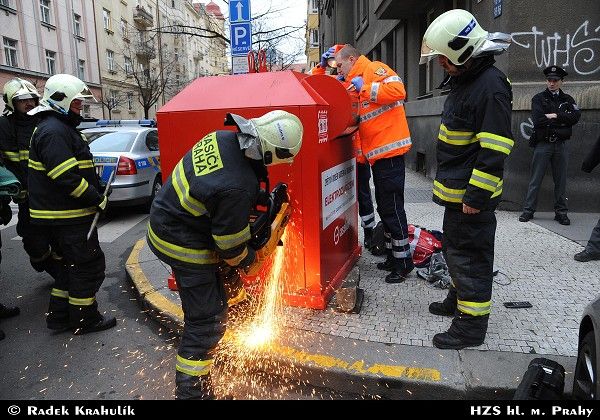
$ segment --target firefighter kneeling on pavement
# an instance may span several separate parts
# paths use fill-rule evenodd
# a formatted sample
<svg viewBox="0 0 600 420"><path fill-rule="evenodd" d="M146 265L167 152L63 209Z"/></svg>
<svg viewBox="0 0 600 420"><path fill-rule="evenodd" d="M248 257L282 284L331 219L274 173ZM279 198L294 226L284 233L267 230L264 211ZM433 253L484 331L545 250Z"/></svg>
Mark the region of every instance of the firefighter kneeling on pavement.
<svg viewBox="0 0 600 420"><path fill-rule="evenodd" d="M90 239L87 238L96 212L105 210L107 199L101 192L89 146L85 138L76 128L82 120L80 115L84 99L94 99L89 89L79 78L66 74L57 74L47 79L41 104L28 113L39 117L40 121L32 136L29 154L29 173L28 177L30 222L37 226L38 235L57 242L67 268L67 275L57 278L51 293L47 319L47 328L57 331L71 329L78 335L107 329L116 326L116 318L101 316L95 296L105 278L105 256L99 244L97 231L94 227Z"/></svg>
<svg viewBox="0 0 600 420"><path fill-rule="evenodd" d="M215 399L210 375L215 349L225 332L228 304L221 271L216 269L224 262L233 269L248 267L256 260L256 252L247 244L251 237L249 222L250 213L259 198L259 183L267 177L266 166L291 162L301 147L303 128L299 118L284 111L272 111L259 118L246 119L234 114L228 114L228 123L238 126L239 132L219 131L208 134L201 140L182 158L153 202L147 236L148 245L160 260L170 265L175 276L184 312L184 328L176 360L176 399Z"/></svg>

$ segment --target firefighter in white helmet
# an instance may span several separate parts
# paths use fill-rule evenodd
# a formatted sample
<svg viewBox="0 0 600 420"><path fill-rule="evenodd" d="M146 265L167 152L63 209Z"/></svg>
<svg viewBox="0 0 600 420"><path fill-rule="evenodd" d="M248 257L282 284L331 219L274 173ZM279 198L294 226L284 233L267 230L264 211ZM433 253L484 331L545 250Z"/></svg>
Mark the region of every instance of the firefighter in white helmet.
<svg viewBox="0 0 600 420"><path fill-rule="evenodd" d="M497 33L491 34L482 28L472 14L464 10L456 9L442 14L431 23L424 35L421 53L421 64L435 57L449 75L445 82L452 88L445 102L438 136L437 149L438 168L433 188L433 200L444 207L443 238L444 254L453 283L445 300L430 304L429 311L434 314L454 317L449 331L434 335L433 343L437 348L458 349L483 344L486 335L491 305L496 220L494 210L500 201L503 187L503 164L514 144L511 131L512 93L510 83L504 74L494 66L494 55L504 52L510 43L510 35Z"/></svg>
<svg viewBox="0 0 600 420"><path fill-rule="evenodd" d="M176 279L184 313L184 329L177 355L176 370L176 398L181 399L211 399L215 397L210 376L214 351L225 332L228 303L223 281L216 268L223 262L233 269L250 266L255 259L255 251L248 243L251 237L249 223L250 212L259 198L259 183L267 179L266 166L292 162L301 147L303 127L298 117L287 112L276 110L268 113L259 118L248 119L232 114L228 114L228 124L237 126L240 132L224 131L212 132L200 140L179 162L152 204L147 239L149 246L159 259L171 266Z"/></svg>
<svg viewBox="0 0 600 420"><path fill-rule="evenodd" d="M47 328L54 330L72 329L75 334L83 334L107 329L116 326L116 318L102 315L98 310L96 295L105 277L105 257L98 241L97 228L88 241L87 236L96 212L104 210L108 199L102 195L93 162L93 158L86 140L76 128L82 119L80 115L84 100L95 99L85 83L72 75L58 74L49 78L45 85L44 94L39 106L29 112L39 117L40 121L32 137L29 158L29 202L31 221L38 227L39 235L44 235L57 242L68 271L65 279L57 279L51 293L47 319Z"/></svg>

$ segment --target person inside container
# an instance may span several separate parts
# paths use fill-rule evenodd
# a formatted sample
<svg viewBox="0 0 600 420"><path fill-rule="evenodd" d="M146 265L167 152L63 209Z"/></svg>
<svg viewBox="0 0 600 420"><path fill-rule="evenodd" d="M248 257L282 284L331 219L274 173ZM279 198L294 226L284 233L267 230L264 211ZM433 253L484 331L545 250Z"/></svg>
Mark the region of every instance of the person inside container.
<svg viewBox="0 0 600 420"><path fill-rule="evenodd" d="M251 238L249 222L250 212L259 199L259 181L267 179L267 166L290 163L299 152L302 144L303 126L298 116L277 109L257 118L247 119L235 114L228 114L227 124L237 126L238 132L218 131L208 134L192 147L178 163L152 204L147 235L148 246L160 260L171 266L178 288L184 314L184 328L176 359L176 399L216 399L211 376L215 349L225 333L227 319L228 299L224 284L222 266L229 267L228 277L233 277L231 272L251 266L256 258L256 251L248 244Z"/></svg>

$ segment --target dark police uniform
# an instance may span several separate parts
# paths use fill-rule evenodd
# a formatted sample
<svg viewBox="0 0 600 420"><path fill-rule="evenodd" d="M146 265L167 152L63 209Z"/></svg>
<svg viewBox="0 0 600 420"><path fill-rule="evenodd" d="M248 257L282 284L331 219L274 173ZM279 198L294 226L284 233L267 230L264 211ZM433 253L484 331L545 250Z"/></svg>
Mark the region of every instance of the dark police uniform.
<svg viewBox="0 0 600 420"><path fill-rule="evenodd" d="M78 121L50 110L39 114L41 120L32 137L29 155L29 173L28 180L31 223L44 227L44 231L57 241L68 269L67 279L57 279L51 294L47 324L50 329L61 329L67 326L85 329L102 321L103 317L98 311L95 296L105 277L105 257L98 241L97 228L93 233L90 240L86 238L98 206L103 200L88 143L76 129Z"/></svg>
<svg viewBox="0 0 600 420"><path fill-rule="evenodd" d="M450 79L452 89L445 102L437 146L438 167L433 189L433 201L445 207L443 227L443 249L453 283L443 304L448 314L456 313L448 334L467 343L481 344L485 338L490 310L493 278L494 245L496 222L494 211L500 200L503 187L503 174L504 162L514 146L511 129L512 92L510 84L505 75L495 67L493 57L474 58L472 67L463 74ZM481 211L476 214L465 214L462 210L463 203Z"/></svg>
<svg viewBox="0 0 600 420"><path fill-rule="evenodd" d="M259 182L250 160L244 156L235 133L228 131L218 131L208 135L198 142L178 163L152 205L147 236L149 246L159 259L170 265L175 275L184 313L184 329L177 355L176 373L177 399L208 399L214 397L210 377L214 351L224 334L227 317L227 300L222 281L216 273L218 264L224 260L230 267L247 266L255 260L255 251L246 244L250 239L249 216L259 194Z"/></svg>
<svg viewBox="0 0 600 420"><path fill-rule="evenodd" d="M572 128L579 120L581 113L572 97L561 90L555 93L548 89L532 97L532 118L534 125L535 138L530 142L535 145L531 168L531 177L523 209L523 214L519 220L524 221L523 216L527 215L529 220L536 210L538 195L548 164L551 164L554 187L554 208L557 220L562 224L569 224L567 213L566 187L568 151L564 142L572 136ZM544 73L547 77L562 78L568 74L558 66L552 66L545 69ZM545 114L557 113L557 119L548 119Z"/></svg>
<svg viewBox="0 0 600 420"><path fill-rule="evenodd" d="M37 116L24 115L17 112L0 117L0 152L8 169L17 177L25 193L27 193L29 148L32 134L38 122ZM55 280L60 276L65 276L65 268L56 243L49 243L49 235L39 235L41 227L31 225L27 196L18 202L19 209L18 213L17 234L21 236L24 248L29 256L31 264L36 271L47 271Z"/></svg>

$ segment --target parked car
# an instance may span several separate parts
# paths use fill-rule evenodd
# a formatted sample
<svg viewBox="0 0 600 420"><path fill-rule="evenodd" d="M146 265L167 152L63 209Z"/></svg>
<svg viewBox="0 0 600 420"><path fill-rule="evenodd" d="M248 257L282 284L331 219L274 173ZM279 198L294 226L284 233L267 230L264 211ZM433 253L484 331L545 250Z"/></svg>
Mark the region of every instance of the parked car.
<svg viewBox="0 0 600 420"><path fill-rule="evenodd" d="M598 366L600 366L600 352L597 351L600 347L600 295L586 307L580 323L578 345L578 352L573 385L573 398L580 400L596 400L600 399L600 383L598 380Z"/></svg>
<svg viewBox="0 0 600 420"><path fill-rule="evenodd" d="M158 136L155 122L151 120L99 120L94 128L85 129L81 131L88 141L93 156L96 170L103 183L107 182L112 172L117 170L112 184L112 193L109 198L109 206L138 205L143 204L149 206L162 185Z"/></svg>

